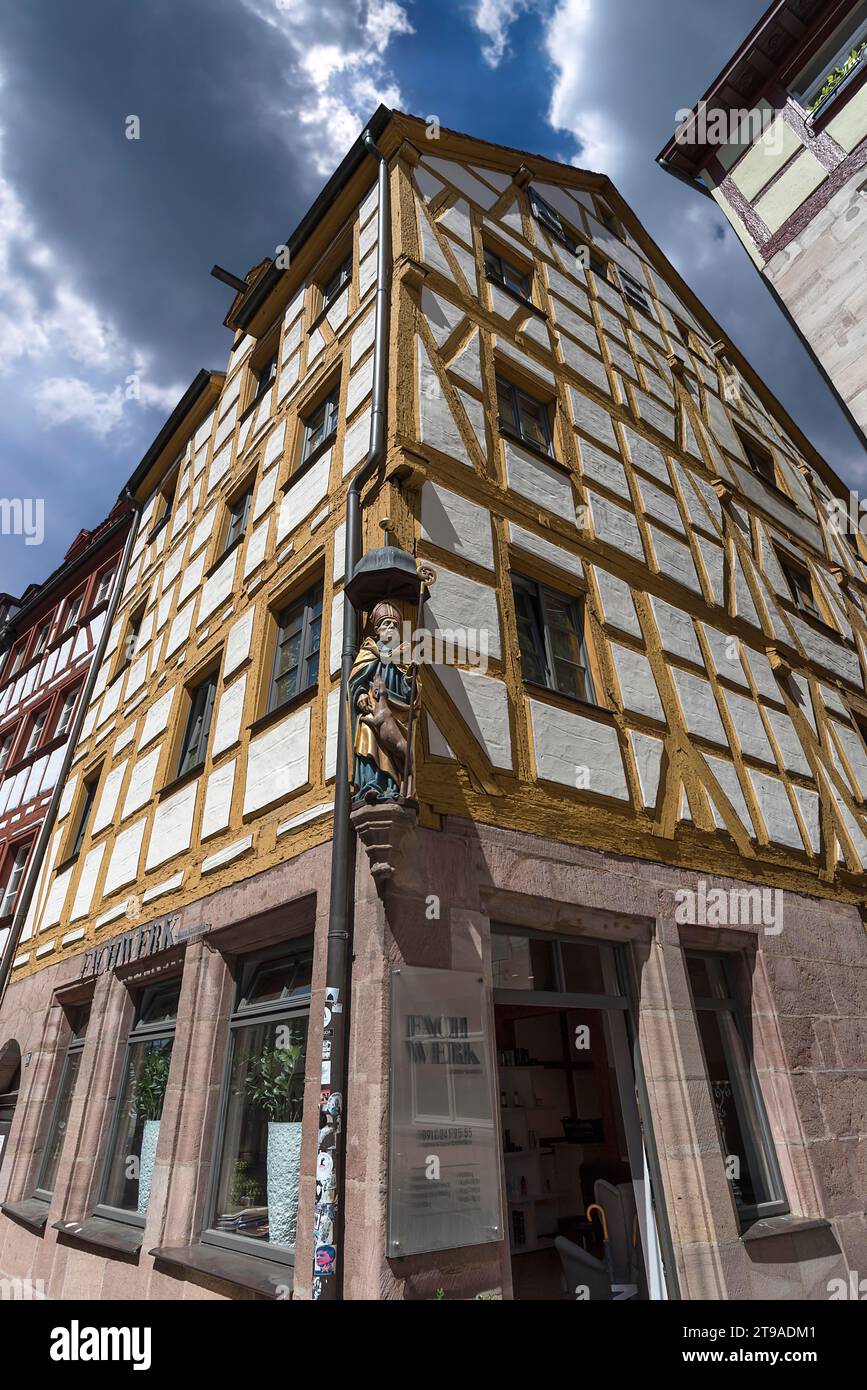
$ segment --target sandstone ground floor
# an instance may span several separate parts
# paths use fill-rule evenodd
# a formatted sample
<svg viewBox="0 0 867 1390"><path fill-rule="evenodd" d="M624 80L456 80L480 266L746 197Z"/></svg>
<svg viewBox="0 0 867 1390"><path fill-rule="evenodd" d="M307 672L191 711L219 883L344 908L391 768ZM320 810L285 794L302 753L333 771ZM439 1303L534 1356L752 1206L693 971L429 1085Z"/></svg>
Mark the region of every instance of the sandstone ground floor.
<svg viewBox="0 0 867 1390"><path fill-rule="evenodd" d="M439 832L403 825L400 850L393 813L371 810L360 825L351 990L336 1000L325 977L330 843L153 921L132 920L112 939L10 984L0 1017L0 1277L55 1299L305 1299L338 1261L345 1299L497 1298L512 1299L829 1299L867 1264L867 1092L863 1063L867 1016L867 941L858 907L724 880L451 818ZM334 1133L320 1124L320 1097L328 1078L329 1013L346 1009L350 1067L341 1124L347 1147L342 1210L323 1204Z"/></svg>

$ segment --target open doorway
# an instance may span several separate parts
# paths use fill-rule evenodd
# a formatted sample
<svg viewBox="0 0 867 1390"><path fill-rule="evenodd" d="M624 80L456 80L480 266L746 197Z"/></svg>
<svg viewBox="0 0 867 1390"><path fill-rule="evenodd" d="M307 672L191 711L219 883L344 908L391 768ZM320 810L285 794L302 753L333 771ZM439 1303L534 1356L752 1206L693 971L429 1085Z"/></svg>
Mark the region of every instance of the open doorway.
<svg viewBox="0 0 867 1390"><path fill-rule="evenodd" d="M614 947L603 943L552 939L548 934L519 934L513 928L496 930L492 938L494 1000L501 1129L514 1297L520 1300L641 1300L666 1297L654 1209L630 1056L627 1020L628 1000L621 990Z"/></svg>

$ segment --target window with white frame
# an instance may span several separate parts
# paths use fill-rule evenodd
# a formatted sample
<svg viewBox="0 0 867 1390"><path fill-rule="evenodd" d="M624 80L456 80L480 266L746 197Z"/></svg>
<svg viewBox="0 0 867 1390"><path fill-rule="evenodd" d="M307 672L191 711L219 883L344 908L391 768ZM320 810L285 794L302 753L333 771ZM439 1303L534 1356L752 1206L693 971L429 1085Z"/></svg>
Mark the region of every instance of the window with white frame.
<svg viewBox="0 0 867 1390"><path fill-rule="evenodd" d="M750 1036L736 991L732 961L721 954L692 950L684 953L719 1136L735 1206L743 1223L789 1211L753 1062Z"/></svg>
<svg viewBox="0 0 867 1390"><path fill-rule="evenodd" d="M518 637L522 674L525 681L589 703L595 703L595 697L584 632L584 615L581 601L519 575L512 575L512 582L518 629Z"/></svg>
<svg viewBox="0 0 867 1390"><path fill-rule="evenodd" d="M311 937L250 958L242 963L233 1014L223 1084L214 1159L203 1241L292 1263L297 1232L298 1183L313 954Z"/></svg>
<svg viewBox="0 0 867 1390"><path fill-rule="evenodd" d="M0 919L12 915L31 848L32 841L28 840L10 849L7 855L4 871L4 878L0 900Z"/></svg>

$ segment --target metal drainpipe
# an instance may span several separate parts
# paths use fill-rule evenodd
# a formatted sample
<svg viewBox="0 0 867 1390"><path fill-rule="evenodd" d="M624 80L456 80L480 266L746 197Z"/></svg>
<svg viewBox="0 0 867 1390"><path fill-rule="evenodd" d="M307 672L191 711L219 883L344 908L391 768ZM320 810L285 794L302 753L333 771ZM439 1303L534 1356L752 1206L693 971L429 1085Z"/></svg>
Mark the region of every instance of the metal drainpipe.
<svg viewBox="0 0 867 1390"><path fill-rule="evenodd" d="M354 918L355 837L350 820L351 798L349 763L349 678L357 647L358 613L345 595L338 726L326 976L325 1028L331 1028L329 1069L323 1076L319 1129L329 1126L335 1106L340 1118L330 1151L333 1169L315 1208L333 1201L333 1273L323 1278L316 1262L316 1226L314 1222L313 1297L318 1300L333 1300L341 1296L342 1266L339 1259L342 1230L345 1147L348 1000ZM349 580L362 552L360 491L384 456L391 268L389 175L387 161L368 131L364 132L363 143L378 163L378 236L372 410L369 446L366 460L351 482L347 495L344 575Z"/></svg>
<svg viewBox="0 0 867 1390"><path fill-rule="evenodd" d="M121 496L121 500L129 501L135 514L126 542L98 647L94 653L72 726L70 730L60 771L31 858L27 877L19 896L0 966L0 1009L18 942L34 894L41 866L55 822L66 780L105 651L128 572L131 556L137 533L142 509L127 489Z"/></svg>

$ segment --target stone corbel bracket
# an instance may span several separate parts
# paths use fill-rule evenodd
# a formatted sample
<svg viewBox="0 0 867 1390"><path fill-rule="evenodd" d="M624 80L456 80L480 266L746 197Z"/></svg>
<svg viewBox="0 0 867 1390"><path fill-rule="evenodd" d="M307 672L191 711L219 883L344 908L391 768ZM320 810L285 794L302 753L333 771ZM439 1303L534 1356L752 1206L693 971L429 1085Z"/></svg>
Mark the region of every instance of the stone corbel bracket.
<svg viewBox="0 0 867 1390"><path fill-rule="evenodd" d="M416 829L418 818L415 808L393 801L383 801L360 806L351 813L351 822L368 856L371 873L380 893L393 880Z"/></svg>

